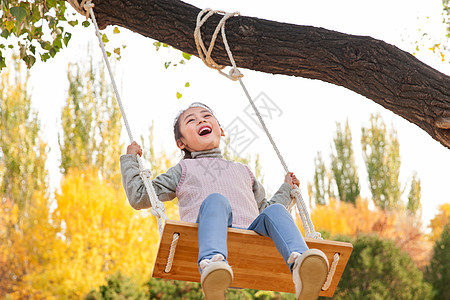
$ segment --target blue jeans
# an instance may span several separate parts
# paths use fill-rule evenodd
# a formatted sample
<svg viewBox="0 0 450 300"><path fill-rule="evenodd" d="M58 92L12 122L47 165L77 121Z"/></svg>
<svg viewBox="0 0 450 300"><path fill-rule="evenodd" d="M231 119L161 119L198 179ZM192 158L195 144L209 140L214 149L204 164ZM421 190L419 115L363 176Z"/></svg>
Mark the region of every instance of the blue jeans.
<svg viewBox="0 0 450 300"><path fill-rule="evenodd" d="M215 193L208 196L202 203L197 220L199 227L198 232L199 250L198 263L204 259L209 259L217 254L222 254L226 259L228 254L227 245L227 228L232 226L232 210L228 199L221 194ZM305 252L308 248L299 230L292 217L283 205L279 204L274 204L267 207L252 223L247 229L252 230L261 235L269 237L274 241L276 247L284 259L290 269L292 264L287 263L289 257L292 252L296 252L301 253Z"/></svg>

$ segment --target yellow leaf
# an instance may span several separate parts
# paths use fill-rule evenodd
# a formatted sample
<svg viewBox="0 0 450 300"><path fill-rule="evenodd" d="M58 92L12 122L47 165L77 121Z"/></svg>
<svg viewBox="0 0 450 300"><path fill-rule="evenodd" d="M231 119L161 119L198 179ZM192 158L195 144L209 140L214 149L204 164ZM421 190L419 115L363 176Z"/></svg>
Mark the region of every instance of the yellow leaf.
<svg viewBox="0 0 450 300"><path fill-rule="evenodd" d="M180 99L182 97L182 93L181 95L178 91L176 94L177 99Z"/></svg>
<svg viewBox="0 0 450 300"><path fill-rule="evenodd" d="M15 26L13 21L6 21L5 24L6 29L10 32L11 32L11 31L14 27Z"/></svg>

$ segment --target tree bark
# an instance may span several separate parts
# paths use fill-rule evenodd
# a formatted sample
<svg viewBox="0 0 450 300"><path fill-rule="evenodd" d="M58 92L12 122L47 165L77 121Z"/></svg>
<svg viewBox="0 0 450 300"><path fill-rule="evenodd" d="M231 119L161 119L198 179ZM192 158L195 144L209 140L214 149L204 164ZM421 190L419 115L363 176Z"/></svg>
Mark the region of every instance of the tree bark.
<svg viewBox="0 0 450 300"><path fill-rule="evenodd" d="M226 24L227 39L238 67L250 69L267 73L288 75L320 80L345 87L372 100L423 129L433 138L450 149L450 77L421 62L412 55L382 41L365 36L354 36L320 28L283 23L250 17L231 17ZM168 44L184 52L198 56L193 35L196 24L196 18L201 9L177 0L96 0L94 9L100 29L110 25L122 26L142 35ZM219 64L230 65L221 37L218 37L211 57ZM222 16L214 15L202 27L203 39L207 47L213 32Z"/></svg>

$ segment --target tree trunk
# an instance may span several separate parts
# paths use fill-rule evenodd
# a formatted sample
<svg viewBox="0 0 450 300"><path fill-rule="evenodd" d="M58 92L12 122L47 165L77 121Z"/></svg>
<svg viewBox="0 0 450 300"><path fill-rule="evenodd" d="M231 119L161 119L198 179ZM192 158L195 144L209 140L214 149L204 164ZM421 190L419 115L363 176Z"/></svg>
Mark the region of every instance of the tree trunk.
<svg viewBox="0 0 450 300"><path fill-rule="evenodd" d="M282 74L321 80L347 88L372 100L423 129L432 137L446 147L450 149L450 77L426 65L410 54L382 41L370 37L350 35L320 28L282 23L250 17L231 17L226 24L227 39L238 67L276 74ZM94 9L100 29L110 25L118 25L129 29L142 35L168 44L182 51L198 56L193 35L196 24L196 19L200 9L177 0L97 0ZM211 57L219 64L230 65L221 37L218 37ZM207 47L213 32L222 16L214 15L202 27L203 39Z"/></svg>

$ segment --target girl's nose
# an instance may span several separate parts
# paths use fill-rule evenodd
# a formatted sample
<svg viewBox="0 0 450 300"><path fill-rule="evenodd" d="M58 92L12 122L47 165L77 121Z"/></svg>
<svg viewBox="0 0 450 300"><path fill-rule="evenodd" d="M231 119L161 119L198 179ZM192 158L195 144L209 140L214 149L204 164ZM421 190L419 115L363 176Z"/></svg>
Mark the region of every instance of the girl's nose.
<svg viewBox="0 0 450 300"><path fill-rule="evenodd" d="M201 118L198 123L199 124L204 123L202 122L206 122L206 120L202 118Z"/></svg>

